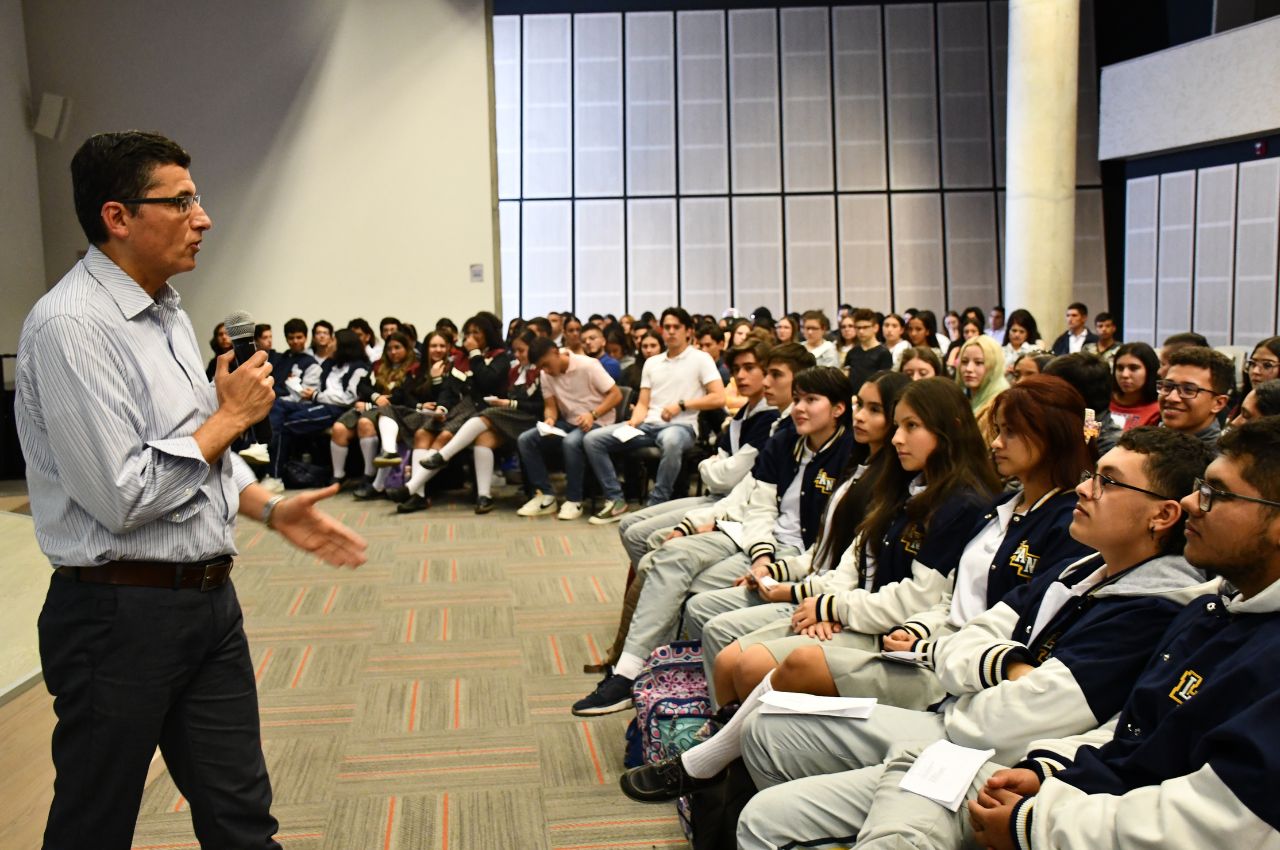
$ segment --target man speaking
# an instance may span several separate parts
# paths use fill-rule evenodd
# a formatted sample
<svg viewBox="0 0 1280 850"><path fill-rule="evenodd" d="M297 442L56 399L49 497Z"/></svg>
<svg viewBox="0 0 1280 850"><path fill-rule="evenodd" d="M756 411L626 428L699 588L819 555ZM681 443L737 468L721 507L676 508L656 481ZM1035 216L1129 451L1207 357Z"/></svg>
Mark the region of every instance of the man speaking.
<svg viewBox="0 0 1280 850"><path fill-rule="evenodd" d="M43 840L46 849L129 848L151 756L158 745L178 789L190 803L195 832L205 848L279 848L259 730L255 678L231 574L236 512L261 520L295 545L335 565L356 567L365 561L365 541L314 506L337 488L282 498L265 491L228 445L268 412L275 395L265 352L259 352L233 372L227 371L232 352L220 356L212 385L206 377L192 326L168 278L194 268L203 236L212 227L188 170L190 157L180 146L158 134L132 131L95 135L82 145L71 164L76 215L91 245L84 257L37 303L25 321L19 346L16 411L37 538L54 569L39 625L41 663L57 716L52 745L56 790Z"/></svg>

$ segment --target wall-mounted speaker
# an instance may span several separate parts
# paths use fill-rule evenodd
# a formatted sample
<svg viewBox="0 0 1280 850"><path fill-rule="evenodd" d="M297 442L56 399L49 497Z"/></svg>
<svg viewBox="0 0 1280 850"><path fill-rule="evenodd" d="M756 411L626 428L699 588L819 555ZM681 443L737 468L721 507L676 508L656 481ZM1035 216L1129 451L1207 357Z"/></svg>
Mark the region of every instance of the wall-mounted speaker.
<svg viewBox="0 0 1280 850"><path fill-rule="evenodd" d="M51 139L56 139L60 137L68 122L70 109L70 101L65 97L45 92L42 96L39 108L36 115L33 130L37 135Z"/></svg>

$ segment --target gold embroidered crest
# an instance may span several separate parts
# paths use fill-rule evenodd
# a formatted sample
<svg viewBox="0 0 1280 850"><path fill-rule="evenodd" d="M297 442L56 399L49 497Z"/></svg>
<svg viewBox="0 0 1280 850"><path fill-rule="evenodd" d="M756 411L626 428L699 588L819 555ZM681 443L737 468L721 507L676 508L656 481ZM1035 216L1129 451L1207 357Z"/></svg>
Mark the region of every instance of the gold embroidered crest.
<svg viewBox="0 0 1280 850"><path fill-rule="evenodd" d="M1025 579L1031 578L1035 571L1040 557L1032 554L1026 541L1024 539L1010 556L1009 565L1014 568L1018 576Z"/></svg>
<svg viewBox="0 0 1280 850"><path fill-rule="evenodd" d="M911 523L904 531L900 539L900 543L906 553L914 556L919 552L924 539L924 533L917 524Z"/></svg>
<svg viewBox="0 0 1280 850"><path fill-rule="evenodd" d="M813 481L814 486L822 493L829 496L832 493L836 483L835 479L828 475L825 470L819 470Z"/></svg>
<svg viewBox="0 0 1280 850"><path fill-rule="evenodd" d="M1193 670L1185 670L1181 676L1176 686L1169 694L1170 698L1181 705L1196 695L1201 684L1203 684L1204 678Z"/></svg>

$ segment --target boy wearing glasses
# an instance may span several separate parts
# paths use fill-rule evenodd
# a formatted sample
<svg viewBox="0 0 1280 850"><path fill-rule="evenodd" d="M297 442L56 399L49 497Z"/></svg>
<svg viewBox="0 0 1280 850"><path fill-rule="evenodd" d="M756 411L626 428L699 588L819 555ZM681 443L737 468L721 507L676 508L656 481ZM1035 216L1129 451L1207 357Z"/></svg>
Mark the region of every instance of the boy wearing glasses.
<svg viewBox="0 0 1280 850"><path fill-rule="evenodd" d="M1168 357L1169 368L1165 376L1156 383L1163 426L1195 437L1215 453L1221 428L1217 418L1226 405L1233 385L1234 365L1226 356L1209 348L1189 346L1174 350Z"/></svg>

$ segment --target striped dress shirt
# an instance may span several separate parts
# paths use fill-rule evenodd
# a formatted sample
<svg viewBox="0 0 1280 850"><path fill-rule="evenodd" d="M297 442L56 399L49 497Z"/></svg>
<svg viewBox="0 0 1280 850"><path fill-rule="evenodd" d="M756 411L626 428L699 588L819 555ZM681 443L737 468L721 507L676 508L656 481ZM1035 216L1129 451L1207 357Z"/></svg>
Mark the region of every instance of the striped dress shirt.
<svg viewBox="0 0 1280 850"><path fill-rule="evenodd" d="M206 376L195 334L176 291L166 283L154 300L104 253L93 247L34 307L23 324L17 361L15 414L27 468L28 486L38 542L53 566L95 566L111 560L196 561L234 553L234 523L241 490L256 480L242 459L229 451L213 464L206 463L193 435L218 406L215 388Z"/></svg>

